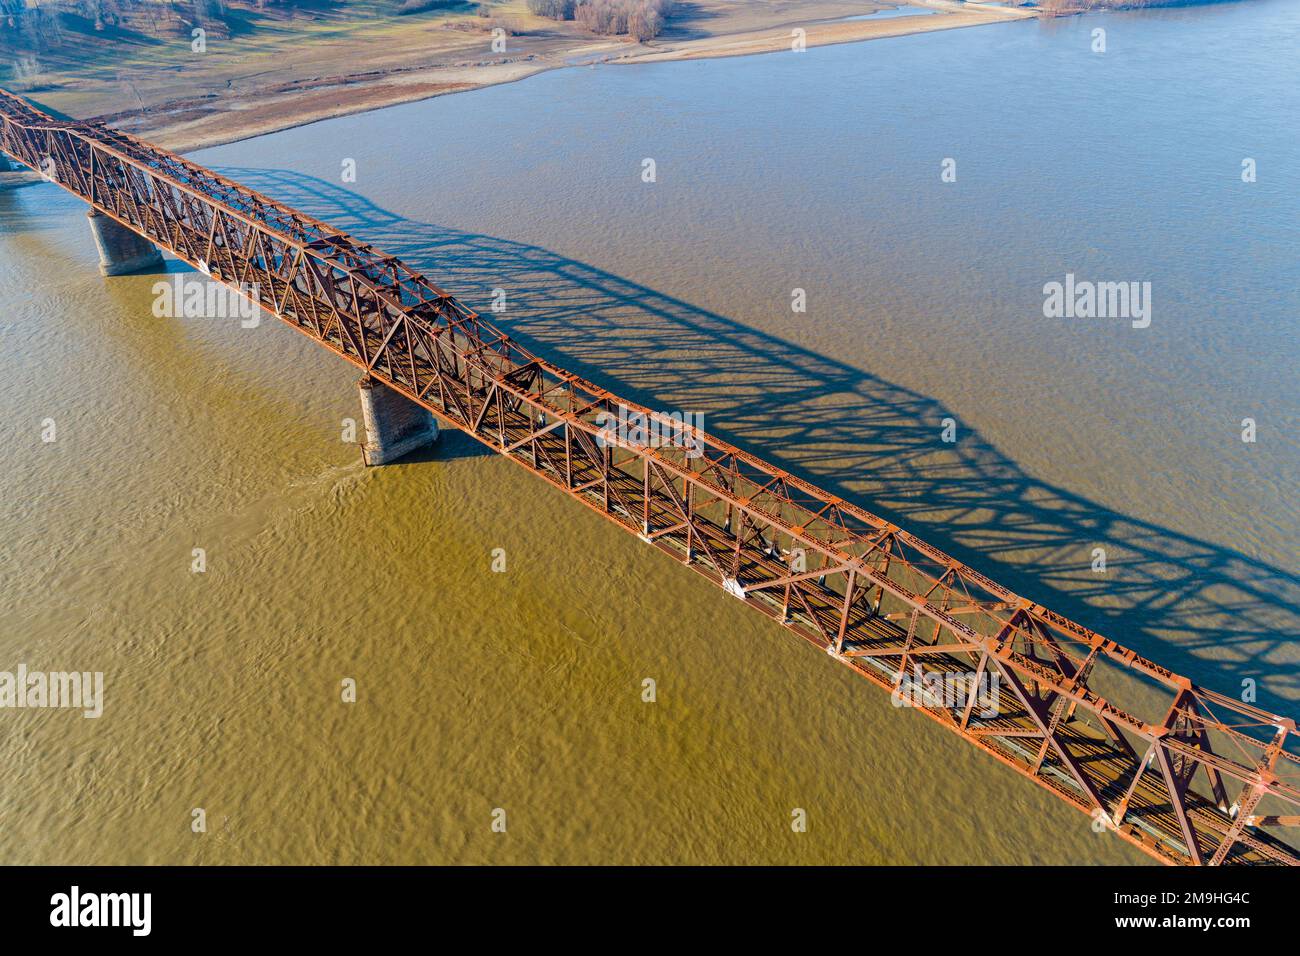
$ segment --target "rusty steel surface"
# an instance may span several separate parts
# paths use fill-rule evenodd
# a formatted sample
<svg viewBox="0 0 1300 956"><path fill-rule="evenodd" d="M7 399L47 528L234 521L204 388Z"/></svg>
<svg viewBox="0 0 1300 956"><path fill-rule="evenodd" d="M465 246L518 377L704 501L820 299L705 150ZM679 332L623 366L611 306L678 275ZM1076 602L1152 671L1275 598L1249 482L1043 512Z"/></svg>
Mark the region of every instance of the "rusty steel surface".
<svg viewBox="0 0 1300 956"><path fill-rule="evenodd" d="M781 623L872 682L905 698L916 708L1163 862L1178 864L1297 864L1300 858L1284 831L1300 826L1300 755L1294 722L1206 688L999 585L904 530L740 450L604 390L526 350L396 258L191 162L104 126L57 120L0 90L0 149L221 283L239 288L284 322ZM656 447L608 440L621 407L658 423L669 441ZM989 690L952 698L941 691L949 674Z"/></svg>

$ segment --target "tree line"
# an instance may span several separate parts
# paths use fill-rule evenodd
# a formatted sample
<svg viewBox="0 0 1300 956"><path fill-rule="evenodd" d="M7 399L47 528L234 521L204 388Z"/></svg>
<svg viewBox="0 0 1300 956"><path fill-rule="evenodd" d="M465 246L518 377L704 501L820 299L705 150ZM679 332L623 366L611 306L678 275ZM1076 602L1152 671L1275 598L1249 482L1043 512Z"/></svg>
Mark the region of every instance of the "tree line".
<svg viewBox="0 0 1300 956"><path fill-rule="evenodd" d="M594 33L601 35L628 35L640 41L651 39L662 31L674 5L674 0L526 0L530 13L556 20L572 20Z"/></svg>

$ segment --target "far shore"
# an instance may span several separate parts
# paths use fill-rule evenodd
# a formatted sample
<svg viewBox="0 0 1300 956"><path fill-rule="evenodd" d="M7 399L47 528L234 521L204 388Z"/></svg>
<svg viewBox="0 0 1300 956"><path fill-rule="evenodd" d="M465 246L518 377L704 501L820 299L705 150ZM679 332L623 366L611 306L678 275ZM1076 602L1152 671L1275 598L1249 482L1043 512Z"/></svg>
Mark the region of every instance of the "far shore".
<svg viewBox="0 0 1300 956"><path fill-rule="evenodd" d="M29 96L75 117L97 119L180 154L226 144L325 120L419 100L521 80L554 69L698 59L792 51L799 29L807 47L857 42L1037 17L1035 10L944 0L917 0L907 6L932 8L932 14L847 20L883 9L873 0L828 0L789 7L784 13L820 14L819 19L784 18L779 7L761 11L732 4L723 25L710 30L680 29L640 45L621 39L570 35L546 37L530 43L520 36L517 50L494 61L465 61L470 49L460 42L430 63L410 62L410 56L365 72L297 77L271 83L224 82L230 90L213 95L211 78L199 77L189 82L190 95L169 99L158 97L145 108L104 113L101 106L126 98L116 85L104 90L89 81L75 83L69 91L33 92Z"/></svg>

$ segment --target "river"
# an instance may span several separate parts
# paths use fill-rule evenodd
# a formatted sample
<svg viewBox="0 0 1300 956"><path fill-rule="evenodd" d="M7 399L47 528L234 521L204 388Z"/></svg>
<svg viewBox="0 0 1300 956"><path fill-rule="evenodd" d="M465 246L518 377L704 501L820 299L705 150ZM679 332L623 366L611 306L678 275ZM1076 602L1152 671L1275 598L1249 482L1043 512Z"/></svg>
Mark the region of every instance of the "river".
<svg viewBox="0 0 1300 956"><path fill-rule="evenodd" d="M202 152L194 158L395 253L557 363L656 408L703 413L706 428L902 525L1012 588L1226 694L1256 684L1260 704L1294 714L1299 696L1296 400L1300 135L1300 3L1261 0L1040 22L1024 21L758 57L558 70L520 82L342 118ZM1117 863L1146 859L1078 813L685 570L457 432L414 461L367 471L345 432L359 414L352 368L276 323L153 316L153 275L101 280L80 202L44 184L0 195L3 434L0 668L104 671L104 715L6 710L0 860L11 863ZM1046 317L1044 285L1076 280L1149 283L1149 319Z"/></svg>

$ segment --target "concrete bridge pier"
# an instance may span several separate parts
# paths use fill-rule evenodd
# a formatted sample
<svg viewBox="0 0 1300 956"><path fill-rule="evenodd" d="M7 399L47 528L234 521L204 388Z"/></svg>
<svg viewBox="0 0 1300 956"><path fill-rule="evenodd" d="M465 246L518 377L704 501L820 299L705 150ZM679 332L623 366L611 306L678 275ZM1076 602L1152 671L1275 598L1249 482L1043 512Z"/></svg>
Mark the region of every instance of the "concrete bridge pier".
<svg viewBox="0 0 1300 956"><path fill-rule="evenodd" d="M435 441L440 433L436 418L421 406L375 379L365 376L358 382L367 441L362 449L364 463L370 467L387 464Z"/></svg>
<svg viewBox="0 0 1300 956"><path fill-rule="evenodd" d="M118 276L161 265L163 261L162 254L154 244L106 215L92 209L87 213L91 228L100 256L100 272L106 276Z"/></svg>

